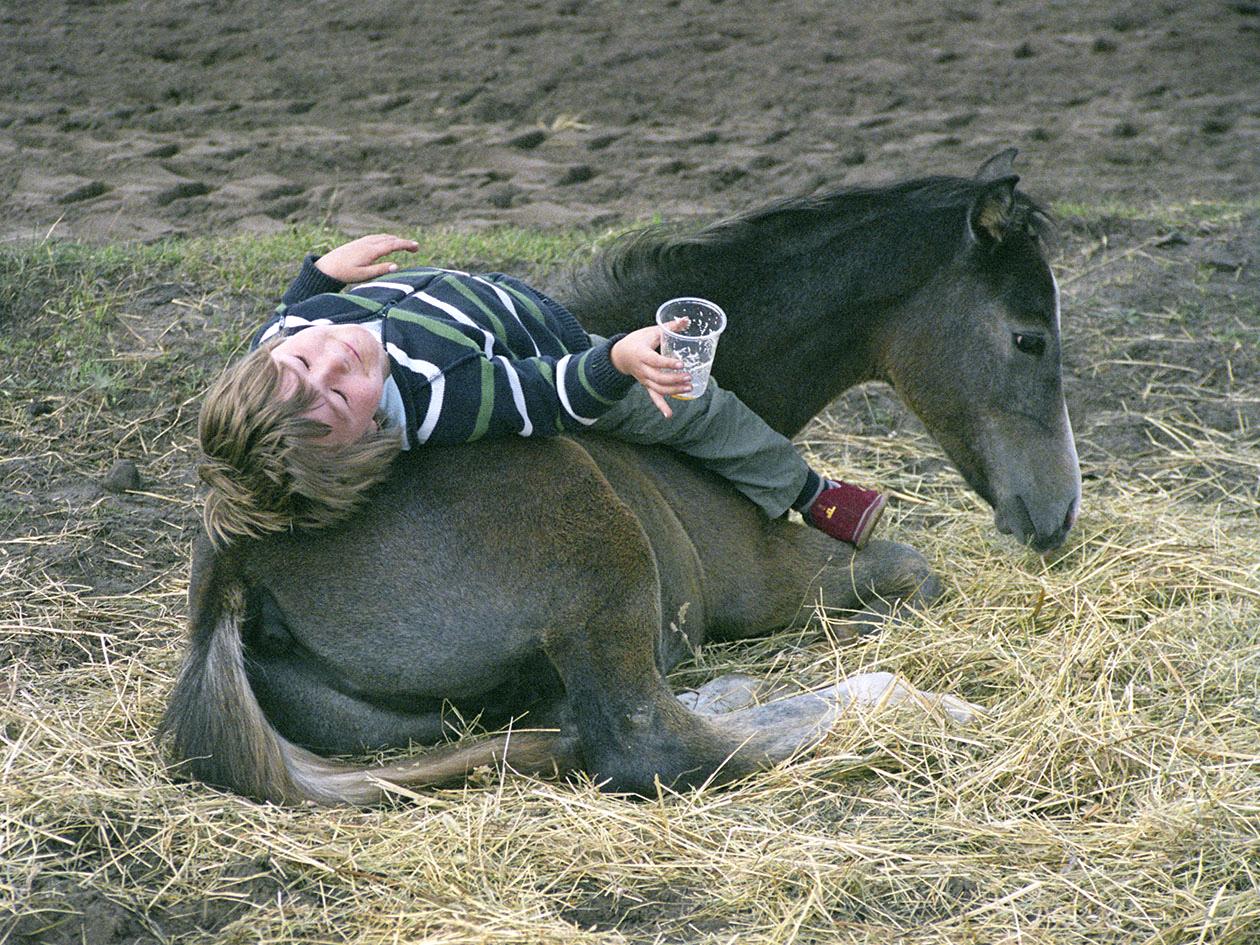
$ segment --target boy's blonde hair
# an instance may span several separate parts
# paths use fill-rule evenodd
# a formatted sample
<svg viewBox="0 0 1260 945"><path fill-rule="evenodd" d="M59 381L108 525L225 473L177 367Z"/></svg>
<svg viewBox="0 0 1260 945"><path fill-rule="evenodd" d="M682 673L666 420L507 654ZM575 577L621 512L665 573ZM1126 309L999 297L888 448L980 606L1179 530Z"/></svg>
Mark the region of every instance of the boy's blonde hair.
<svg viewBox="0 0 1260 945"><path fill-rule="evenodd" d="M297 528L320 528L339 520L355 508L368 488L382 480L401 448L398 430L380 429L351 444L331 445L315 442L329 430L327 424L302 416L314 403L315 393L300 382L293 396L281 397L281 370L269 354L280 338L264 344L224 371L207 394L199 416L199 439L205 457L197 472L207 487L203 516L206 532L218 548L240 538L257 538L271 532Z"/></svg>

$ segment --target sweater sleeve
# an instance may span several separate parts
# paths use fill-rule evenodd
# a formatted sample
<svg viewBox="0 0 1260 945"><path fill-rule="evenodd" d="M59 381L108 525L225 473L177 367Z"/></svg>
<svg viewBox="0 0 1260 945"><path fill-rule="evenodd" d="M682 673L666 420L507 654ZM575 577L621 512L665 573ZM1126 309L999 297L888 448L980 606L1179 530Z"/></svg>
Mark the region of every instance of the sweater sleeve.
<svg viewBox="0 0 1260 945"><path fill-rule="evenodd" d="M318 256L311 254L304 259L301 269L284 294L273 314L253 335L249 346L251 351L271 337L283 326L283 318L287 309L315 295L327 292L339 292L346 284L325 274L315 266Z"/></svg>
<svg viewBox="0 0 1260 945"><path fill-rule="evenodd" d="M304 260L300 271L282 296L279 311L319 294L329 292L340 292L346 284L324 273L316 267L315 263L319 257L311 253Z"/></svg>
<svg viewBox="0 0 1260 945"><path fill-rule="evenodd" d="M621 399L635 383L633 377L619 373L610 360L611 347L621 336L615 336L581 352L560 357L543 356L515 359L471 353L430 378L428 384L418 386L413 407L414 429L408 431L410 442L455 445L493 435L547 436L584 429Z"/></svg>

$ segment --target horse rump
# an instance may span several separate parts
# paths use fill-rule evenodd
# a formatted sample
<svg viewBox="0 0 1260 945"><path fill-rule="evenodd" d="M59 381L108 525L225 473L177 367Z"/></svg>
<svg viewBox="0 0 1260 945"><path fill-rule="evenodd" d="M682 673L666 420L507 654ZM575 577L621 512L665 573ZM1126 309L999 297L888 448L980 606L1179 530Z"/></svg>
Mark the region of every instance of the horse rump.
<svg viewBox="0 0 1260 945"><path fill-rule="evenodd" d="M382 802L390 793L390 785L401 787L434 786L461 780L480 766L508 764L516 771L545 774L562 773L578 766L569 740L552 731L513 732L471 744L456 744L435 749L418 758L395 764L356 766L323 759L285 739L265 715L251 687L246 670L242 631L247 615L245 582L229 551L218 553L202 535L194 547L189 592L189 648L161 723L160 732L170 741L171 771L178 778L205 782L263 802L366 806Z"/></svg>

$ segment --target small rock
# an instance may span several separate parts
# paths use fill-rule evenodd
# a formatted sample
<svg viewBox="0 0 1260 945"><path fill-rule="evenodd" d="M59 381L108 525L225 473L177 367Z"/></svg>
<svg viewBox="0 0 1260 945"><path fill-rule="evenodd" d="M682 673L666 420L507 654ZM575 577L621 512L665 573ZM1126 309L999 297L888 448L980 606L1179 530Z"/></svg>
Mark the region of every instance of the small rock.
<svg viewBox="0 0 1260 945"><path fill-rule="evenodd" d="M591 180L594 176L594 170L589 165L583 164L569 166L564 172L558 181L558 185L568 185L580 183Z"/></svg>
<svg viewBox="0 0 1260 945"><path fill-rule="evenodd" d="M141 478L135 463L129 460L118 460L109 470L102 481L102 486L108 491L115 493L138 490L142 484Z"/></svg>
<svg viewBox="0 0 1260 945"><path fill-rule="evenodd" d="M546 133L540 129L533 129L518 135L510 139L508 143L513 147L523 150L530 150L537 147L545 141L547 137Z"/></svg>

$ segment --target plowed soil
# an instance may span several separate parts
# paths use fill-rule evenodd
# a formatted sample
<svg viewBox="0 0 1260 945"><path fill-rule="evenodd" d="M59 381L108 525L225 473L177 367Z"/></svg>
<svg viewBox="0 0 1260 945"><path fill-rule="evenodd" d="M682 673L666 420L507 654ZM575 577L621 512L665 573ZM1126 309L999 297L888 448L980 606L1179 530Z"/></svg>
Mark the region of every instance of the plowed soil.
<svg viewBox="0 0 1260 945"><path fill-rule="evenodd" d="M714 213L812 189L931 172L966 172L1001 147L1019 146L1026 179L1043 197L1076 201L1238 197L1254 193L1260 172L1260 5L1248 2L1110 3L1102 0L861 4L828 0L745 2L713 0L466 0L462 2L273 3L266 0L156 3L137 0L49 0L2 6L0 33L0 237L55 235L100 240L277 228L294 221L324 220L349 232L440 224L594 225Z"/></svg>

